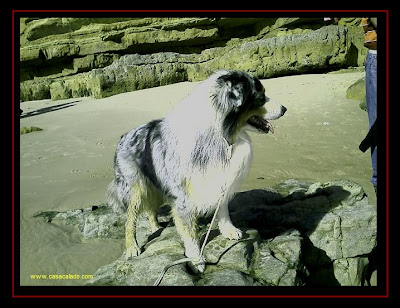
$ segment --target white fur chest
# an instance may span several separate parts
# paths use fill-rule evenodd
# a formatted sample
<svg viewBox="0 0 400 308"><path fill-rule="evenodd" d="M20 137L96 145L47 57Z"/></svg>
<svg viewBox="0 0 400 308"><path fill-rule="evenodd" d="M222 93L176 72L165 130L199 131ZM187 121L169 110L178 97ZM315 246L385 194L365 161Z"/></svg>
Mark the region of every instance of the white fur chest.
<svg viewBox="0 0 400 308"><path fill-rule="evenodd" d="M244 132L239 135L238 141L232 146L231 156L228 169L226 167L227 179L228 181L225 183L229 186L231 185L235 186L234 189L238 188L237 186L241 184L242 181L247 174L249 170L250 165L252 158L252 151L251 142L249 136Z"/></svg>
<svg viewBox="0 0 400 308"><path fill-rule="evenodd" d="M188 187L189 197L191 200L192 205L194 205L198 212L202 213L206 212L213 211L218 203L229 201L233 196L235 192L240 186L243 180L247 174L251 163L252 155L251 143L248 135L245 132L234 145L230 146L230 157L228 165L210 166L204 172L192 174L190 178L190 187Z"/></svg>

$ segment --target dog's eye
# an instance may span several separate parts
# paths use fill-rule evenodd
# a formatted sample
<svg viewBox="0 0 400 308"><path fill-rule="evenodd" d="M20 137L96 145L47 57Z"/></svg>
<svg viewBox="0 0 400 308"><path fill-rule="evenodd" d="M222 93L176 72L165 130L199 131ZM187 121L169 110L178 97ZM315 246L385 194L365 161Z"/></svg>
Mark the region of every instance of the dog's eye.
<svg viewBox="0 0 400 308"><path fill-rule="evenodd" d="M270 98L266 97L263 93L262 95L260 95L255 99L254 104L257 107L263 106L269 99Z"/></svg>
<svg viewBox="0 0 400 308"><path fill-rule="evenodd" d="M256 100L254 103L256 107L260 107L264 105L265 103L265 101L261 100Z"/></svg>

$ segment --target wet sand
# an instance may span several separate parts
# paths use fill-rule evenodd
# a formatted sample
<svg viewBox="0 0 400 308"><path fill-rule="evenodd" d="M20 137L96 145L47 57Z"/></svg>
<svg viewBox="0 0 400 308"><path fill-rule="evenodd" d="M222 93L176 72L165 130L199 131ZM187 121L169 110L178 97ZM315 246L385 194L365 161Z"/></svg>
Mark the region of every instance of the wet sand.
<svg viewBox="0 0 400 308"><path fill-rule="evenodd" d="M197 83L186 82L116 95L108 98L95 100L90 98L71 99L59 101L43 100L22 103L21 126L37 126L44 130L20 135L21 231L21 285L82 285L85 279L37 279L30 275L76 274L81 275L92 274L100 267L117 259L123 252L124 240L100 239L82 240L74 228L53 225L31 217L41 211L62 211L87 207L105 202L106 187L112 178L113 155L120 136L133 128L150 120L163 117L178 102L190 92ZM371 204L377 204L373 189L370 183L371 169L369 153L359 152L358 145L367 132L367 113L359 108L358 102L346 99L346 88L363 76L365 72L351 71L340 73L300 75L262 80L268 96L279 101L288 108L286 116L274 122L275 133L266 135L251 134L254 148L254 159L249 175L240 190L247 190L271 186L292 178L313 182L322 182L339 179L349 179L361 185L368 195Z"/></svg>

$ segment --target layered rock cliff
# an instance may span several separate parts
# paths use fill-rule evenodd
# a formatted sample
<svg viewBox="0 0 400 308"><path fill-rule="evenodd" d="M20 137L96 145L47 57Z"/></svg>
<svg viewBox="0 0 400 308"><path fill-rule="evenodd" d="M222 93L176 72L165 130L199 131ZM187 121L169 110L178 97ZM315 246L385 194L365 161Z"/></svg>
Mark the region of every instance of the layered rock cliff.
<svg viewBox="0 0 400 308"><path fill-rule="evenodd" d="M329 71L363 64L366 52L362 46L362 32L359 26L359 19L351 18L341 19L338 25L326 25L318 18L180 18L20 18L20 101L50 98L54 100L75 97L89 96L100 98L124 92L184 81L196 81L205 79L211 72L220 69L236 69L249 72L260 78L312 72Z"/></svg>

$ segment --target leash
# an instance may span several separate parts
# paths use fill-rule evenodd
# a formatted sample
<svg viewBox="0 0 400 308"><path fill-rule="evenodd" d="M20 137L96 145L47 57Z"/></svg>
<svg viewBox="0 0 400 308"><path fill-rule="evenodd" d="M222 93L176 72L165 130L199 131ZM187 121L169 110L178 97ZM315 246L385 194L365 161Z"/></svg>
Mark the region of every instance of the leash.
<svg viewBox="0 0 400 308"><path fill-rule="evenodd" d="M179 264L185 263L191 261L194 265L197 263L201 262L201 261L206 244L213 225L215 221L218 211L220 207L221 203L218 203L218 205L211 221L210 225L208 229L201 248L199 256L197 259L191 258L186 258L180 259L171 263L164 267L158 278L153 285L154 286L158 286L161 282L164 276L168 269Z"/></svg>

